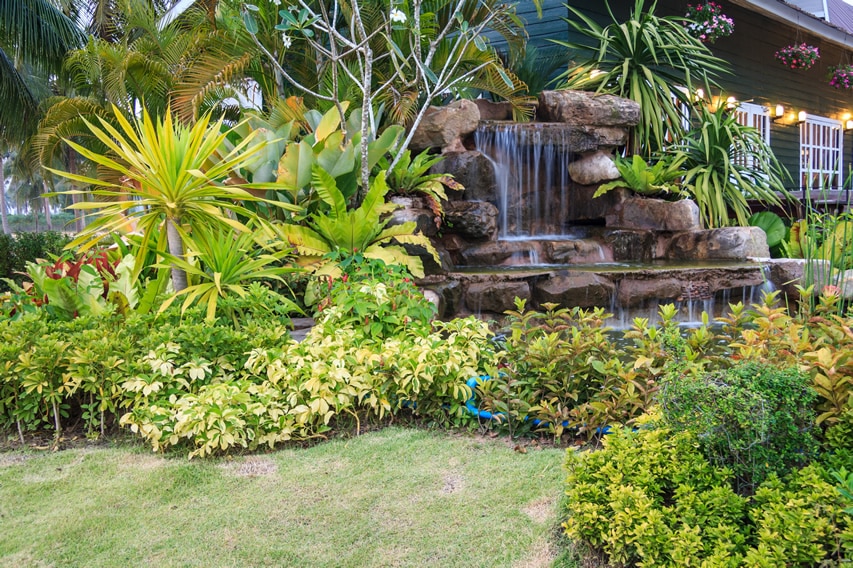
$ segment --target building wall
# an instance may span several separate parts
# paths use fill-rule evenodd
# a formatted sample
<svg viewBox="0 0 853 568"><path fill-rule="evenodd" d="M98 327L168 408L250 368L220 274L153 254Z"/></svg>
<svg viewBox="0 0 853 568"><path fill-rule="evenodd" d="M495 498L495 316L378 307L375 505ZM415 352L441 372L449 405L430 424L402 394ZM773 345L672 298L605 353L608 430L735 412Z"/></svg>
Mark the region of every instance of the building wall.
<svg viewBox="0 0 853 568"><path fill-rule="evenodd" d="M827 76L829 67L842 63L852 62L850 53L801 31L735 5L726 0L717 0L723 7L723 11L735 20L735 30L732 36L718 40L711 48L715 54L730 63L733 74L720 77L718 81L727 95L735 96L739 100L773 107L777 104L783 104L789 113L801 111L840 120L847 113L853 113L853 90L835 89L829 86ZM791 189L798 189L799 155L799 130L796 124L785 125L781 121L771 124L771 145L779 160L790 172L793 180ZM787 69L774 59L776 50L797 41L805 42L820 48L822 57L813 68L807 71ZM546 37L575 41L580 39L565 26L562 38L552 22L528 17L528 33L540 43ZM581 10L604 25L610 21L604 2L599 0L570 0L569 4ZM657 15L683 15L688 2L684 0L659 0ZM853 163L853 131L844 134L844 170ZM626 17L634 0L610 0L618 18ZM562 3L555 0L545 0L546 13L555 13ZM522 10L530 3L525 1L520 3Z"/></svg>

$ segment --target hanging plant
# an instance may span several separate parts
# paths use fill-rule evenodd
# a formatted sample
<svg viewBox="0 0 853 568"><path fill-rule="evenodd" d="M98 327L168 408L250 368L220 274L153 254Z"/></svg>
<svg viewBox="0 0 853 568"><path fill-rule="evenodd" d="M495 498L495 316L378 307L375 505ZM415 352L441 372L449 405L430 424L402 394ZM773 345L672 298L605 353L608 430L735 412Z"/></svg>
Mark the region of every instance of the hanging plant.
<svg viewBox="0 0 853 568"><path fill-rule="evenodd" d="M830 68L830 78L829 85L838 89L849 89L853 88L853 65L849 64L840 64Z"/></svg>
<svg viewBox="0 0 853 568"><path fill-rule="evenodd" d="M688 4L686 16L687 20L684 24L689 34L706 43L712 43L722 37L726 37L732 34L734 29L733 19L722 13L722 7L714 2L706 2L701 4L694 5Z"/></svg>
<svg viewBox="0 0 853 568"><path fill-rule="evenodd" d="M788 45L775 53L775 58L788 68L792 69L810 69L820 57L819 48L805 43Z"/></svg>

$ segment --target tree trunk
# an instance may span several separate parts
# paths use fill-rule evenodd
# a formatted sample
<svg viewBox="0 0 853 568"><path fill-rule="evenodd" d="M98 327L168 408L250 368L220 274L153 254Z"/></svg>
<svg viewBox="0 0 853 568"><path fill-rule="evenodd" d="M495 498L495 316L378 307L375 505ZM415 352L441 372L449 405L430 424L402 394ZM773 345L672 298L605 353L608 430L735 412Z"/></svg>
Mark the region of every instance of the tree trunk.
<svg viewBox="0 0 853 568"><path fill-rule="evenodd" d="M75 223L75 231L79 233L85 228L85 217L83 211L81 210L74 209ZM74 151L69 147L66 154L68 173L77 174L77 171ZM76 194L72 194L72 203L77 204L80 200L80 196Z"/></svg>
<svg viewBox="0 0 853 568"><path fill-rule="evenodd" d="M8 220L5 187L5 179L3 167L4 162L4 158L0 157L0 215L2 218L2 229L4 234L11 234L11 232Z"/></svg>
<svg viewBox="0 0 853 568"><path fill-rule="evenodd" d="M183 244L179 233L176 226L177 220L166 218L166 225L167 239L169 252L172 256L183 259ZM171 268L172 283L175 292L179 292L187 287L187 276L185 272L174 264Z"/></svg>
<svg viewBox="0 0 853 568"><path fill-rule="evenodd" d="M53 229L51 214L50 209L50 201L48 197L43 197L43 204L45 212L46 222L46 229L51 232ZM49 192L49 188L46 181L43 181L43 188L45 193Z"/></svg>

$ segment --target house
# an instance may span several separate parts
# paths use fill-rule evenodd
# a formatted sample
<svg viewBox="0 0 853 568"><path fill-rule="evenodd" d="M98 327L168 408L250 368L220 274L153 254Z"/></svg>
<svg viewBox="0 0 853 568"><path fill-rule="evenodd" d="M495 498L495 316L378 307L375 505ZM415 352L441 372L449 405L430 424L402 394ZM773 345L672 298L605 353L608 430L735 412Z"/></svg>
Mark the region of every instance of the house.
<svg viewBox="0 0 853 568"><path fill-rule="evenodd" d="M735 27L732 36L719 39L710 47L715 54L731 64L732 74L718 78L725 94L738 100L738 119L760 130L792 177L790 190L799 193L808 188L816 198L819 194L833 202L850 203L853 166L853 89L838 89L829 85L830 69L836 65L853 64L853 7L840 0L717 0L725 14L734 19ZM554 23L568 14L561 1L545 0L544 17L538 20L530 2L523 2L519 10L527 20L531 41L538 45L545 45L547 37L572 40L567 23L558 29ZM775 52L785 46L803 42L820 48L820 60L809 70L789 69L775 59ZM574 0L569 3L602 23L610 22L605 3L598 0ZM657 15L684 15L688 0L658 0ZM634 0L609 0L617 17L627 16Z"/></svg>

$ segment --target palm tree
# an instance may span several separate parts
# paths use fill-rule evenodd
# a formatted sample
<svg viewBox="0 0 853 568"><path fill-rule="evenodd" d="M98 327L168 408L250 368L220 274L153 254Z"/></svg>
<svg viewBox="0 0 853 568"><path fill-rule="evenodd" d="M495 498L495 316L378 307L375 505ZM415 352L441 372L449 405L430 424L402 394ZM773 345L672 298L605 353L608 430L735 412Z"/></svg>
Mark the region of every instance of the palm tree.
<svg viewBox="0 0 853 568"><path fill-rule="evenodd" d="M83 44L84 35L74 21L62 12L58 4L50 0L0 0L0 99L3 103L0 107L0 139L7 141L21 141L32 131L38 119L38 104L41 97L38 85L40 78L43 83L49 75L58 73L67 52Z"/></svg>
<svg viewBox="0 0 853 568"><path fill-rule="evenodd" d="M0 217L2 220L2 229L4 234L11 234L10 225L9 227L6 197L6 183L5 170L6 154L0 149Z"/></svg>

